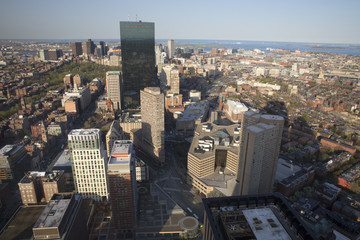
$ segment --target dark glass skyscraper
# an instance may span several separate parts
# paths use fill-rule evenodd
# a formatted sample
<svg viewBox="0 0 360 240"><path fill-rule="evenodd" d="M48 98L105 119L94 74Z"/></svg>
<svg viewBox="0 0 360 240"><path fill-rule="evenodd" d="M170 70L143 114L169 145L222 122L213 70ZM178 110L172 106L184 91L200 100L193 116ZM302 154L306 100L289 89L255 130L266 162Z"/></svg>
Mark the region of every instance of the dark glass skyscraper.
<svg viewBox="0 0 360 240"><path fill-rule="evenodd" d="M156 86L155 50L154 49L155 44L154 23L146 22L128 22L120 22L121 44L122 61L123 83L122 101L123 105L122 109L137 109L140 105L140 91L146 87Z"/></svg>

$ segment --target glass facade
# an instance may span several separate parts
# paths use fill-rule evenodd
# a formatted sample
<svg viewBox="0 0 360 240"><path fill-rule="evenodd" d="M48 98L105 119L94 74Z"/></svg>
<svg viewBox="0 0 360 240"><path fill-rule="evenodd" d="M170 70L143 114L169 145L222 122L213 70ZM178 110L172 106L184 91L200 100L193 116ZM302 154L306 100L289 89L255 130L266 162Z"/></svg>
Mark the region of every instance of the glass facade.
<svg viewBox="0 0 360 240"><path fill-rule="evenodd" d="M146 87L156 86L156 82L155 53L154 48L155 44L154 23L146 22L120 22L121 45L122 61L123 82L122 99L122 109L137 109L140 105L140 91Z"/></svg>

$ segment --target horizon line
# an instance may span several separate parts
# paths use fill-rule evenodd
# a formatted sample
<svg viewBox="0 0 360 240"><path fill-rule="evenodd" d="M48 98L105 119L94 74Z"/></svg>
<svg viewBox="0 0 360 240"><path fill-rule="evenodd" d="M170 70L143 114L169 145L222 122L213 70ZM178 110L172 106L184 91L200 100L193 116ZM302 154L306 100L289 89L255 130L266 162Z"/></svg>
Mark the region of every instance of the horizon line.
<svg viewBox="0 0 360 240"><path fill-rule="evenodd" d="M332 44L351 45L360 45L360 43L345 43L325 42L306 42L288 41L284 41L264 40L242 40L222 39L201 39L193 38L195 39L187 38L155 38L155 42L159 40L194 40L199 41L203 40L210 41L233 41L242 42L240 41L249 42L268 42L289 43L301 43L322 44ZM86 40L90 39L95 40L117 40L113 42L121 42L120 37L119 39L115 38L57 38L59 39L51 38L0 38L0 41L9 41L14 40L25 41L40 41L38 40L47 41L60 41L81 40Z"/></svg>

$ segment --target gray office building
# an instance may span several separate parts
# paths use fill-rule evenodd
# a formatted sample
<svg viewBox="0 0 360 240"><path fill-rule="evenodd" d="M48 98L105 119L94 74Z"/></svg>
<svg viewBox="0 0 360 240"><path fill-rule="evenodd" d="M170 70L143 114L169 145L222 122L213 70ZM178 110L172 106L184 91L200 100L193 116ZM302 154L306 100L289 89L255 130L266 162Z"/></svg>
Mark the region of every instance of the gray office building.
<svg viewBox="0 0 360 240"><path fill-rule="evenodd" d="M120 22L121 43L122 59L123 85L123 99L122 103L123 105L122 109L137 109L140 105L140 90L145 89L143 88L156 86L156 82L155 53L154 48L155 44L154 23L146 22Z"/></svg>

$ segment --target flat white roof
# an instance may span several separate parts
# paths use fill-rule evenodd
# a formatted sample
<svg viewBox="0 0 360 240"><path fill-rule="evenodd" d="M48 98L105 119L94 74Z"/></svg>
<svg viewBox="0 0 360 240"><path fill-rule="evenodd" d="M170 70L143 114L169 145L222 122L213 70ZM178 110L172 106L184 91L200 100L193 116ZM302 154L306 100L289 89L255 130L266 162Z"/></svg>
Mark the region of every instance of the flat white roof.
<svg viewBox="0 0 360 240"><path fill-rule="evenodd" d="M228 104L235 114L244 113L242 112L248 111L248 109L245 104L244 104L240 102L231 100L227 100L226 104L227 103Z"/></svg>
<svg viewBox="0 0 360 240"><path fill-rule="evenodd" d="M98 129L76 129L72 130L69 134L70 135L91 135L99 133L100 130Z"/></svg>
<svg viewBox="0 0 360 240"><path fill-rule="evenodd" d="M291 162L281 158L278 159L276 174L275 177L276 182L277 181L281 181L286 178L296 173L302 169L302 168L294 163L291 164ZM292 164L292 168L291 166ZM292 170L293 168L293 172Z"/></svg>
<svg viewBox="0 0 360 240"><path fill-rule="evenodd" d="M5 145L4 147L0 149L0 154L2 155L6 154L12 150L14 146L15 145Z"/></svg>
<svg viewBox="0 0 360 240"><path fill-rule="evenodd" d="M64 214L70 203L71 199L63 199L59 200L51 200L47 205L36 222L34 226L34 228L40 228L55 227L59 227L60 223L64 216Z"/></svg>
<svg viewBox="0 0 360 240"><path fill-rule="evenodd" d="M64 150L56 162L54 166L54 167L57 166L57 167L64 166L71 166L71 163L70 154L69 150Z"/></svg>
<svg viewBox="0 0 360 240"><path fill-rule="evenodd" d="M255 125L250 125L252 126L248 126L247 129L247 130L257 133L259 133L265 130L264 129L260 128L259 127Z"/></svg>
<svg viewBox="0 0 360 240"><path fill-rule="evenodd" d="M109 160L108 164L124 164L129 165L131 160L132 148L132 142L126 142L121 143L119 142L115 142L113 146L112 152ZM116 153L125 153L128 155L122 157L116 156Z"/></svg>
<svg viewBox="0 0 360 240"><path fill-rule="evenodd" d="M273 212L270 208L257 208L255 209L247 209L242 211L249 225L257 239L278 240L291 240L291 238L286 231Z"/></svg>

